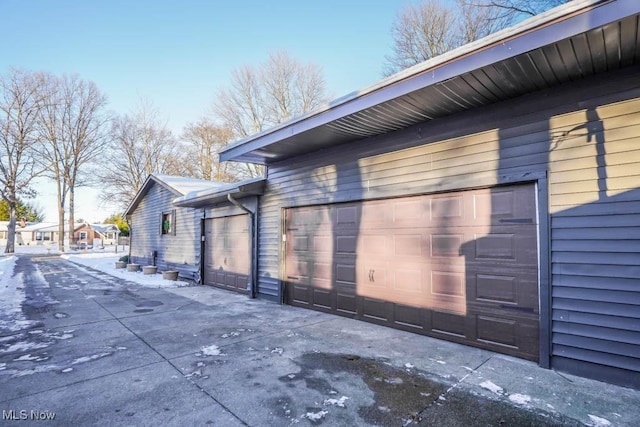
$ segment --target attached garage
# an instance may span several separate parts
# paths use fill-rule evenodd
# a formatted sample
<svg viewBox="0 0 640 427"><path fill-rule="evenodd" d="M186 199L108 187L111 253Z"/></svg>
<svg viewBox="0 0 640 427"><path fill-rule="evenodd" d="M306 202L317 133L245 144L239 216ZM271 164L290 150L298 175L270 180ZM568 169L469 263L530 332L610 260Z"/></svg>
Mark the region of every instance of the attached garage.
<svg viewBox="0 0 640 427"><path fill-rule="evenodd" d="M576 0L510 28L420 64L335 101L318 110L227 146L220 154L220 159L267 165L266 189L259 200L257 296L394 327L537 361L542 366L640 389L640 168L640 2L633 0Z"/></svg>
<svg viewBox="0 0 640 427"><path fill-rule="evenodd" d="M249 231L250 219L248 214L208 219L204 220L205 230L204 281L204 285L210 285L246 294L250 267L250 235Z"/></svg>
<svg viewBox="0 0 640 427"><path fill-rule="evenodd" d="M200 274L201 283L236 292L248 294L251 298L256 296L257 225L258 213L258 198L264 191L265 179L257 178L234 183L223 184L209 190L191 192L173 201L174 206L194 208L200 213L200 236L199 240L201 257Z"/></svg>
<svg viewBox="0 0 640 427"><path fill-rule="evenodd" d="M534 185L529 184L442 194L286 209L285 299L288 304L329 312L476 346L533 360L538 360L539 313L538 300L537 221Z"/></svg>

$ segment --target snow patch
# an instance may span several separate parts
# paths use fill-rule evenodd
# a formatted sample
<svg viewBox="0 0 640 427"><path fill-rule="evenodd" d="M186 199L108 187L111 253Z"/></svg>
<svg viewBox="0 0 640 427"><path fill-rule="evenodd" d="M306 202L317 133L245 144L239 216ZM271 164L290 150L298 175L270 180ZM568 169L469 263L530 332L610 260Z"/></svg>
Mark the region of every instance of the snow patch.
<svg viewBox="0 0 640 427"><path fill-rule="evenodd" d="M221 334L221 338L223 338L238 337L240 334L237 332L229 332L231 333L226 333L222 335Z"/></svg>
<svg viewBox="0 0 640 427"><path fill-rule="evenodd" d="M531 402L531 397L527 395L519 394L515 394L509 395L509 400L517 404L521 405L525 405Z"/></svg>
<svg viewBox="0 0 640 427"><path fill-rule="evenodd" d="M200 349L200 351L202 355L209 356L213 356L222 355L222 353L220 349L217 345L211 345L209 346L205 346Z"/></svg>
<svg viewBox="0 0 640 427"><path fill-rule="evenodd" d="M24 352L29 350L45 348L49 346L49 343L39 343L21 342L17 342L5 348L0 350L0 354L3 353Z"/></svg>
<svg viewBox="0 0 640 427"><path fill-rule="evenodd" d="M349 397L343 396L338 399L327 399L324 401L324 405L332 405L340 407L345 407L345 401L349 399Z"/></svg>
<svg viewBox="0 0 640 427"><path fill-rule="evenodd" d="M315 413L311 412L308 412L302 416L302 418L306 418L311 421L318 421L324 418L328 413L328 411L321 410L321 411Z"/></svg>
<svg viewBox="0 0 640 427"><path fill-rule="evenodd" d="M41 358L37 356L31 356L31 354L26 354L24 355L14 359L14 361L33 361L38 360Z"/></svg>
<svg viewBox="0 0 640 427"><path fill-rule="evenodd" d="M109 356L113 353L108 352L104 352L104 353L95 354L90 356L86 356L74 359L71 363L71 365L75 365L77 364L84 363L100 359L101 358L108 356Z"/></svg>
<svg viewBox="0 0 640 427"><path fill-rule="evenodd" d="M405 363L404 367L405 365L405 369L406 368L410 369L416 367L410 363Z"/></svg>
<svg viewBox="0 0 640 427"><path fill-rule="evenodd" d="M479 384L481 387L489 390L497 394L503 394L505 390L501 387L488 380Z"/></svg>
<svg viewBox="0 0 640 427"><path fill-rule="evenodd" d="M589 419L590 418L591 422L590 426L597 427L607 427L612 425L610 421L604 418L599 417L594 415L588 414Z"/></svg>

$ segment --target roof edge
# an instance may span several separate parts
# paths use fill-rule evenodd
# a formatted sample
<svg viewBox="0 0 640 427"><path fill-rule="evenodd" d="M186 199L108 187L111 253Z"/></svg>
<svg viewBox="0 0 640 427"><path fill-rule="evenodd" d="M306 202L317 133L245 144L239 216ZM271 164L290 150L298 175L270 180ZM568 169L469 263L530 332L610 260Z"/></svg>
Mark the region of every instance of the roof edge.
<svg viewBox="0 0 640 427"><path fill-rule="evenodd" d="M209 190L195 191L186 194L173 200L173 205L179 207L201 207L206 205L213 204L227 200L227 195L237 195L241 197L260 195L264 194L264 190L266 182L266 178L262 177L258 177L235 183L230 183L229 185Z"/></svg>
<svg viewBox="0 0 640 427"><path fill-rule="evenodd" d="M635 0L576 0L557 7L510 27L450 51L397 73L374 84L336 99L313 111L228 145L219 152L220 161L250 161L255 159L255 163L266 163L265 159L250 154L277 141L331 122L354 113L390 100L420 88L429 86L453 77L447 73L447 66L458 75L484 66L486 62L497 62L527 51L589 30L603 24L590 20L585 23L576 18L601 6L609 6L620 15L626 13L625 9L638 8L634 4ZM525 37L528 41L540 32L544 32L543 37L536 37L536 45L526 46L518 40ZM572 19L571 25L563 32L552 30L558 25ZM496 51L499 50L500 59L495 59Z"/></svg>

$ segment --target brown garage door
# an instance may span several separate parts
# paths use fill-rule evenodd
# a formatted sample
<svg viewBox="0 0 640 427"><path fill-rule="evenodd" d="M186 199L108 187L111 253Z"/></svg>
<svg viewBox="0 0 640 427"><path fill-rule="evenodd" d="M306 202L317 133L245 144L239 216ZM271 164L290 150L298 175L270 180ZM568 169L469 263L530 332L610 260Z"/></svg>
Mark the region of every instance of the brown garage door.
<svg viewBox="0 0 640 427"><path fill-rule="evenodd" d="M285 298L289 304L343 315L488 349L532 360L538 360L539 332L537 233L534 184L528 184L434 195L288 209L286 213Z"/></svg>
<svg viewBox="0 0 640 427"><path fill-rule="evenodd" d="M205 220L205 241L204 284L210 285L243 293L247 291L248 276L250 267L248 220L248 215L232 216Z"/></svg>

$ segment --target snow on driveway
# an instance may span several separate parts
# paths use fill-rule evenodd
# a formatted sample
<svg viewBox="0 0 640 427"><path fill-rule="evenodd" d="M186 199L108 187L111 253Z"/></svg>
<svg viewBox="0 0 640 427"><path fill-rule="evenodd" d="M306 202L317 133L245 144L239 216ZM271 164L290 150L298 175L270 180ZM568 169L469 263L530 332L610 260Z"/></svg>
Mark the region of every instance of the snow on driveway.
<svg viewBox="0 0 640 427"><path fill-rule="evenodd" d="M0 329L7 331L16 331L24 329L32 325L30 321L26 319L22 311L22 306L26 299L24 279L21 274L13 274L18 257L14 254L0 255ZM161 274L145 275L141 272L129 272L124 269L115 269L115 262L128 252L121 250L117 254L114 247L108 247L102 250L98 249L91 251L61 253L61 257L81 266L79 268L86 271L82 265L146 287L161 288L171 288L188 286L190 282L164 280ZM15 254L46 255L60 255L54 244L45 246L18 246Z"/></svg>
<svg viewBox="0 0 640 427"><path fill-rule="evenodd" d="M77 268L92 274L88 267L145 287L164 288L172 288L188 286L189 282L164 280L161 274L145 275L141 272L129 272L124 269L115 269L115 262L127 252L116 253L114 247L91 251L75 252L60 254L52 244L45 246L20 246L16 248L17 254L0 255L0 354L10 358L0 364L0 375L8 375L18 377L43 372L56 371L66 373L72 371L74 365L91 362L100 359L125 348L121 347L105 352L83 355L73 360L62 363L36 363L48 361L49 356L43 356L43 351L57 341L70 339L74 337L72 330L57 331L44 329L41 322L30 320L25 313L24 307L35 304L54 304L59 303L50 298L50 285L35 263L35 269L25 277L25 273L17 271L16 267L20 259L18 255L27 255L49 257L57 255L76 264ZM81 291L81 286L74 284L53 284L61 289ZM59 318L64 315L55 312L54 317ZM29 362L38 364L27 367Z"/></svg>

